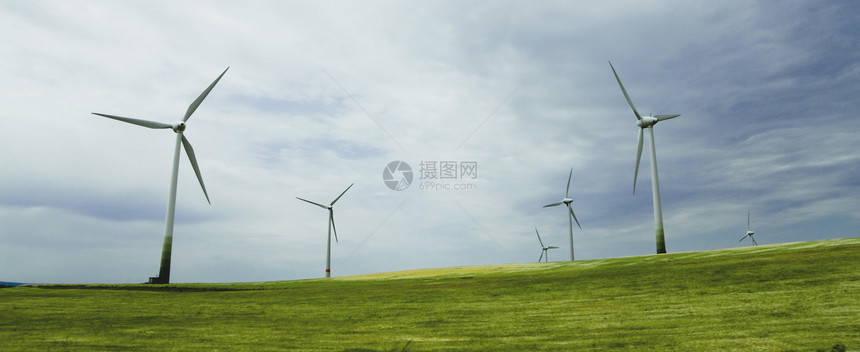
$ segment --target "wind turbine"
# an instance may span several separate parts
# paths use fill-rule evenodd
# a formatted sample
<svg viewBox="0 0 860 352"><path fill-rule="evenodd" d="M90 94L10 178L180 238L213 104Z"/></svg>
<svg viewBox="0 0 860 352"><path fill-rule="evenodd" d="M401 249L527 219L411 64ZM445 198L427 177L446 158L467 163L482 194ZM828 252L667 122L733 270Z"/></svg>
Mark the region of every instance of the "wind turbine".
<svg viewBox="0 0 860 352"><path fill-rule="evenodd" d="M641 116L636 109L610 61L609 63L616 79L629 105L632 109L637 119L637 126L639 127L638 144L636 163L634 174L633 193L635 194L636 183L638 175L638 171L643 145L643 134L645 129L649 129L650 141L652 188L655 225L657 254L666 253L662 215L662 209L660 199L659 185L653 127L659 122L681 116L678 114L646 116Z"/></svg>
<svg viewBox="0 0 860 352"><path fill-rule="evenodd" d="M559 202L554 203L543 206L544 208L557 206L563 204L565 204L567 207L569 215L569 225L570 247L570 260L573 261L574 259L574 250L573 239L572 224L575 220L581 230L581 226L578 221L571 207L571 204L573 200L569 195L569 191L570 183L572 175L572 168L569 176L565 198Z"/></svg>
<svg viewBox="0 0 860 352"><path fill-rule="evenodd" d="M746 234L737 242L739 243L745 239L745 238L749 237L752 242L752 244L757 246L757 243L753 237L754 233L755 232L750 229L750 214L748 209L748 215L747 230Z"/></svg>
<svg viewBox="0 0 860 352"><path fill-rule="evenodd" d="M211 204L203 182L192 146L184 135L187 121L230 67L226 68L189 106L183 118L179 121L171 124L98 113L93 112L93 114L153 129L172 129L176 134L176 140L175 144L168 204L166 212L165 231L161 261L158 276L149 278L149 284L169 284L173 233L178 173L180 150L180 145L184 146L186 153L206 198L208 203Z"/></svg>
<svg viewBox="0 0 860 352"><path fill-rule="evenodd" d="M333 216L333 207L336 202L354 185L354 183L349 186L336 198L327 206L298 197L295 197L298 199L325 209L329 210L328 233L327 245L326 266L325 272L327 278L330 277L330 268L331 246L331 238L332 232L334 229L335 240L338 241L336 232L336 228Z"/></svg>
<svg viewBox="0 0 860 352"><path fill-rule="evenodd" d="M556 249L560 247L552 246L546 246L543 244L538 232L537 228L535 228L536 234L542 247L542 252L540 257L538 263L546 256L546 260L544 261L548 262L548 250L551 249Z"/></svg>

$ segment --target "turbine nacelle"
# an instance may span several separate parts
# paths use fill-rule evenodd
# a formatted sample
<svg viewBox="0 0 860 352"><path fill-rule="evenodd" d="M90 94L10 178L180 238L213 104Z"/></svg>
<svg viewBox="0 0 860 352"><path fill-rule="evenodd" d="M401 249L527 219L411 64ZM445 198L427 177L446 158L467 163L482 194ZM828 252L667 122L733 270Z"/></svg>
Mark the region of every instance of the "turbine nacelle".
<svg viewBox="0 0 860 352"><path fill-rule="evenodd" d="M641 128L647 128L651 127L655 125L659 122L665 120L671 119L680 116L679 114L673 114L669 115L665 115L647 116L637 119L637 126Z"/></svg>
<svg viewBox="0 0 860 352"><path fill-rule="evenodd" d="M643 128L647 128L653 126L660 120L652 116L645 116L640 119L638 119L636 123L638 127Z"/></svg>
<svg viewBox="0 0 860 352"><path fill-rule="evenodd" d="M746 235L749 236L750 236L754 235L754 231L747 231Z"/></svg>
<svg viewBox="0 0 860 352"><path fill-rule="evenodd" d="M567 197L562 200L563 205L564 204L566 204L568 205L572 203L574 199Z"/></svg>

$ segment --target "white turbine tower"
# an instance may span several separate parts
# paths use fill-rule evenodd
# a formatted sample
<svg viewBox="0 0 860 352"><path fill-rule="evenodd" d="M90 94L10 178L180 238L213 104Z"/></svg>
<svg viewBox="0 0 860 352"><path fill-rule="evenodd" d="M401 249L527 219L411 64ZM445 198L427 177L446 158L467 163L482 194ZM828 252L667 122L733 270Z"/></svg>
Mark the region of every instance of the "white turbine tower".
<svg viewBox="0 0 860 352"><path fill-rule="evenodd" d="M190 105L181 121L170 124L97 113L93 114L133 124L154 129L172 129L176 134L176 140L175 144L168 204L166 212L165 231L161 261L158 276L149 278L149 283L156 284L169 284L173 233L177 185L180 150L180 145L184 146L186 153L207 200L211 204L203 182L192 146L184 136L187 121L230 67L226 68Z"/></svg>
<svg viewBox="0 0 860 352"><path fill-rule="evenodd" d="M570 183L572 175L572 168L569 175L565 197L564 199L558 202L550 204L543 206L544 208L557 206L563 204L567 206L569 222L570 249L570 260L573 261L574 259L574 248L573 239L572 224L575 220L581 230L581 226L578 221L571 207L571 204L573 200L569 195L569 191Z"/></svg>
<svg viewBox="0 0 860 352"><path fill-rule="evenodd" d="M653 128L658 122L681 116L678 114L647 116L641 116L636 109L610 61L609 63L616 79L629 105L632 109L637 119L637 126L639 127L638 144L636 163L634 174L633 192L635 193L636 183L638 175L638 171L643 145L643 134L645 129L649 130L650 139L652 188L653 198L657 254L666 253L662 215L662 208L660 198L657 164Z"/></svg>
<svg viewBox="0 0 860 352"><path fill-rule="evenodd" d="M545 261L548 262L548 250L551 249L556 249L560 247L552 246L545 246L542 241L539 235L537 228L535 228L536 234L538 238L542 248L541 256L539 258L538 263L540 263L542 259L546 258L545 259Z"/></svg>
<svg viewBox="0 0 860 352"><path fill-rule="evenodd" d="M336 202L354 185L354 183L349 186L336 198L327 206L298 197L295 197L298 199L325 209L329 210L328 233L327 245L326 266L325 273L327 278L330 277L330 268L331 246L331 238L332 232L334 229L335 240L338 241L336 232L336 228L333 216L333 207Z"/></svg>
<svg viewBox="0 0 860 352"><path fill-rule="evenodd" d="M753 245L757 246L757 243L753 237L754 233L755 232L750 229L750 214L748 209L748 215L747 230L746 234L737 242L739 243L745 239L745 238L749 237Z"/></svg>

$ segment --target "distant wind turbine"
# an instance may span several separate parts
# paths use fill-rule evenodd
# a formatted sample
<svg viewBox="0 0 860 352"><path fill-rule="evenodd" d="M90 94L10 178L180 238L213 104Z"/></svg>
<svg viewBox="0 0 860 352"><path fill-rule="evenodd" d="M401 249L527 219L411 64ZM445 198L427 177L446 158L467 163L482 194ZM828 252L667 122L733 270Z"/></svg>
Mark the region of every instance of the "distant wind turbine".
<svg viewBox="0 0 860 352"><path fill-rule="evenodd" d="M540 258L539 256L538 264L545 256L545 261L548 262L548 250L551 249L556 249L560 247L552 246L545 246L542 241L539 235L537 228L535 228L536 234L538 238L542 248L542 252Z"/></svg>
<svg viewBox="0 0 860 352"><path fill-rule="evenodd" d="M336 232L336 228L333 216L333 207L336 202L354 185L354 183L349 186L336 198L327 206L298 197L295 197L298 199L325 209L329 210L328 233L327 245L326 266L325 273L327 278L330 277L330 268L331 246L331 238L333 230L336 242L338 241Z"/></svg>
<svg viewBox="0 0 860 352"><path fill-rule="evenodd" d="M632 109L637 119L637 126L639 127L638 144L636 163L634 174L633 191L635 194L636 183L638 175L638 171L643 145L643 134L646 127L649 131L650 139L652 186L657 252L659 254L666 253L663 222L662 217L662 208L660 198L657 164L653 128L658 122L681 116L678 114L647 116L641 116L636 109L610 61L609 63L625 98Z"/></svg>
<svg viewBox="0 0 860 352"><path fill-rule="evenodd" d="M578 221L571 207L571 204L573 200L569 195L569 191L570 183L572 175L572 168L568 180L565 198L558 202L550 204L543 206L544 208L557 206L563 204L567 205L567 213L569 213L569 225L570 247L570 260L573 261L574 259L574 246L573 241L572 224L575 220L581 230L581 226Z"/></svg>
<svg viewBox="0 0 860 352"><path fill-rule="evenodd" d="M171 181L165 224L165 233L159 275L155 277L150 277L149 284L168 284L170 276L171 256L175 209L180 149L180 145L184 146L187 155L207 200L211 204L203 182L192 146L184 136L187 121L230 67L226 68L190 105L181 121L170 124L97 113L93 114L133 124L154 129L172 129L176 134L176 138L172 168Z"/></svg>
<svg viewBox="0 0 860 352"><path fill-rule="evenodd" d="M757 246L757 243L753 237L754 233L755 232L750 229L750 214L748 209L748 215L747 230L746 234L737 242L739 243L745 239L745 238L749 237L751 241L754 246Z"/></svg>

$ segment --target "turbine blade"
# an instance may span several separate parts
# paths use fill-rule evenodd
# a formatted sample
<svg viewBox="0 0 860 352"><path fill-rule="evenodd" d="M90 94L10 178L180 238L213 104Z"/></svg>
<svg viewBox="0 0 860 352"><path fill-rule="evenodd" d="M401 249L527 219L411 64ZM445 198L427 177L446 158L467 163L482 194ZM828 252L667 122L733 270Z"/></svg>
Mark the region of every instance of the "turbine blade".
<svg viewBox="0 0 860 352"><path fill-rule="evenodd" d="M754 239L754 237L750 236L752 243L757 246L757 243Z"/></svg>
<svg viewBox="0 0 860 352"><path fill-rule="evenodd" d="M557 202L555 203L554 203L543 206L543 208L550 207L558 206L559 205L564 203L562 202Z"/></svg>
<svg viewBox="0 0 860 352"><path fill-rule="evenodd" d="M92 114L109 118L133 124L149 128L156 129L161 129L172 128L172 125L163 123L145 120L124 117L112 115L97 113L93 112Z"/></svg>
<svg viewBox="0 0 860 352"><path fill-rule="evenodd" d="M674 118L680 116L680 114L672 114L668 115L657 115L653 116L659 121L657 122L662 121Z"/></svg>
<svg viewBox="0 0 860 352"><path fill-rule="evenodd" d="M332 201L330 205L332 206L348 191L354 184L354 183L349 186L336 198Z"/></svg>
<svg viewBox="0 0 860 352"><path fill-rule="evenodd" d="M197 162L193 149L190 143L184 135L182 135L182 142L187 155L191 163L193 169L195 173L208 202L211 206L211 202L209 199Z"/></svg>
<svg viewBox="0 0 860 352"><path fill-rule="evenodd" d="M566 198L569 198L569 190L572 174L572 167L571 169L567 185L566 192Z"/></svg>
<svg viewBox="0 0 860 352"><path fill-rule="evenodd" d="M329 208L325 206L318 203L314 202L298 197L295 197L298 199L309 203L320 207L326 209L328 209Z"/></svg>
<svg viewBox="0 0 860 352"><path fill-rule="evenodd" d="M554 246L551 246L547 247L547 249L557 249L560 247Z"/></svg>
<svg viewBox="0 0 860 352"><path fill-rule="evenodd" d="M330 213L330 223L335 237L336 243L338 242L337 231L336 233L336 228L333 216L333 209L329 209Z"/></svg>
<svg viewBox="0 0 860 352"><path fill-rule="evenodd" d="M615 70L610 61L609 63L611 67L617 81L629 105L632 109L637 119L637 120L641 120L641 117L631 100L626 90L620 80Z"/></svg>
<svg viewBox="0 0 860 352"><path fill-rule="evenodd" d="M535 229L536 233L538 238L541 245L541 247L545 247L539 235L539 233L536 227Z"/></svg>
<svg viewBox="0 0 860 352"><path fill-rule="evenodd" d="M749 232L750 228L750 213L748 209L748 222L747 226L748 224L747 229Z"/></svg>
<svg viewBox="0 0 860 352"><path fill-rule="evenodd" d="M330 219L328 222L328 235L329 237L327 239L329 247L330 247L330 239L332 231L332 224L331 217L330 215Z"/></svg>
<svg viewBox="0 0 860 352"><path fill-rule="evenodd" d="M216 80L211 83L190 105L183 119L183 122L187 121L190 117L196 110L225 73L226 73L229 67L222 72L222 74L217 77Z"/></svg>
<svg viewBox="0 0 860 352"><path fill-rule="evenodd" d="M542 250L541 255L539 258L538 263L540 263L543 258L544 254L546 251L547 250Z"/></svg>
<svg viewBox="0 0 860 352"><path fill-rule="evenodd" d="M638 137L638 142L636 162L635 166L634 175L633 193L635 194L636 185L638 176L638 171L640 163L643 146L643 137L644 129L640 127Z"/></svg>
<svg viewBox="0 0 860 352"><path fill-rule="evenodd" d="M747 236L748 235L744 235L738 242L739 243L744 240Z"/></svg>
<svg viewBox="0 0 860 352"><path fill-rule="evenodd" d="M573 218L579 227L581 230L582 228L577 219L572 209L568 204L568 207L570 214Z"/></svg>

